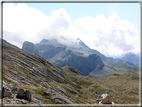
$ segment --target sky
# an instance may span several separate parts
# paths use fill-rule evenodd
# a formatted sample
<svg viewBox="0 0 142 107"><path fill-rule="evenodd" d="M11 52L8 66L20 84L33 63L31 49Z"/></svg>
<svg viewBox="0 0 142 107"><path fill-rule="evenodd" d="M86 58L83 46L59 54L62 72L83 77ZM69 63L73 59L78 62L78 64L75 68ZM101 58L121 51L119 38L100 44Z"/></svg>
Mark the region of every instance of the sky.
<svg viewBox="0 0 142 107"><path fill-rule="evenodd" d="M9 42L21 48L24 41L28 41L34 43L39 43L43 39L50 39L55 38L59 40L63 37L66 38L66 43L70 44L78 38L79 38L88 46L92 49L98 50L98 51L107 56L119 57L123 55L128 52L131 52L136 54L140 52L140 3L14 3L16 4L10 3L3 3L3 38Z"/></svg>

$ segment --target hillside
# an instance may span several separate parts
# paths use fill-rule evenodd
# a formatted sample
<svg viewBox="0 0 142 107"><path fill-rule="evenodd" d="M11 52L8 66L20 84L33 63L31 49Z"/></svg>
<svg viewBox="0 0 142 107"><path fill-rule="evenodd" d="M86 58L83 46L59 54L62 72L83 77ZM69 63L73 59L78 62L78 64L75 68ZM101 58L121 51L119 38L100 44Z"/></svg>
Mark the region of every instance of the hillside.
<svg viewBox="0 0 142 107"><path fill-rule="evenodd" d="M2 50L3 48L2 61L3 67L2 71L3 83L3 104L36 104L40 105L45 104L97 104L96 99L102 100L101 99L101 94L106 92L112 96L113 100L114 103L119 104L138 104L139 100L139 94L138 96L139 88L139 73L115 74L104 76L99 78L88 76L83 76L81 72L77 69L73 67L69 66L62 67L55 66L50 63L37 54L24 51L5 41L3 41Z"/></svg>
<svg viewBox="0 0 142 107"><path fill-rule="evenodd" d="M123 62L119 64L114 68L116 69L118 73L124 73L137 72L138 74L139 70L139 66L127 65L129 64Z"/></svg>

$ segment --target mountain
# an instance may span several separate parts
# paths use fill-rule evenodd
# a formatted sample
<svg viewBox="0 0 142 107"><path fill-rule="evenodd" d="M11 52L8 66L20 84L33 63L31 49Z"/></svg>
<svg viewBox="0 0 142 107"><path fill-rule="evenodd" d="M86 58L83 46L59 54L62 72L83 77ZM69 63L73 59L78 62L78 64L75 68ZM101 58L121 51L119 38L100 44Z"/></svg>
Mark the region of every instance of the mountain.
<svg viewBox="0 0 142 107"><path fill-rule="evenodd" d="M106 56L102 54L98 51L93 49L91 49L83 42L78 38L77 39L75 42L75 45L71 46L67 46L70 48L74 50L77 50L83 52L87 52L94 53L100 56L102 60L106 60Z"/></svg>
<svg viewBox="0 0 142 107"><path fill-rule="evenodd" d="M44 39L39 43L34 45L37 47L39 48L37 49L41 48L42 46L42 50L39 51L43 51L44 47L45 49L48 44L50 47L52 45L56 47L58 46L62 46L68 48L79 51L84 52L94 53L100 56L102 60L106 60L106 56L102 54L98 51L93 49L91 49L83 42L78 38L77 38L75 42L72 42L72 45L69 45L63 44L57 41L59 40L55 39L49 39L51 40ZM31 46L27 46L31 43L27 41L26 40L23 44L22 49L26 51L31 52L38 53L35 49L34 51ZM28 47L29 48L31 48L31 50L29 51ZM64 40L66 39L64 38L63 38ZM32 42L31 44L33 44ZM48 46L47 48L49 48ZM45 45L46 43L46 46ZM39 46L40 44L40 47Z"/></svg>
<svg viewBox="0 0 142 107"><path fill-rule="evenodd" d="M101 70L104 66L104 64L98 55L94 54L91 54L80 52L66 48L65 50L59 53L50 59L48 61L53 64L61 67L66 66L72 66L76 68L82 72L82 74L86 76L90 74L89 73L95 69L97 69Z"/></svg>
<svg viewBox="0 0 142 107"><path fill-rule="evenodd" d="M25 47L28 52L33 52L38 53L38 51L33 43L26 41L25 41L22 48L25 49Z"/></svg>
<svg viewBox="0 0 142 107"><path fill-rule="evenodd" d="M88 65L83 66L84 64L82 63L89 59L84 59L86 57L84 55L89 55L87 57L93 54L97 54L101 59L105 65L110 65L108 66L114 67L118 65L119 63L124 62L121 59L117 58L107 57L99 52L99 51L92 49L91 49L83 42L78 38L74 41L75 42L71 41L72 45L67 45L64 43L59 42L57 39L49 39L51 40L44 39L39 43L35 44L25 41L23 44L23 45L22 49L29 52L33 52L38 54L51 63L61 67L63 66L67 66L68 65L73 66L78 69L84 74L82 75L89 75L94 69L94 73L96 71L97 74L98 70L95 70L96 65L94 66L90 63L94 63L95 59L93 62L91 60ZM72 57L79 58L80 65L79 63L77 63L77 60L72 58ZM90 68L89 64L93 66L93 70L92 68ZM62 38L65 42L66 39L62 37ZM106 73L106 74L110 74L110 72L107 73L107 70ZM103 68L103 64L100 65L102 65L101 68ZM82 66L84 67L84 69L81 67ZM83 62L83 58L84 60ZM32 49L29 49L30 48ZM79 53L81 54L78 54ZM75 57L76 56L78 57Z"/></svg>
<svg viewBox="0 0 142 107"><path fill-rule="evenodd" d="M6 106L14 103L17 107L19 103L19 106L26 106L28 104L32 104L36 106L42 106L44 104L71 104L66 106L72 106L72 104L86 104L98 104L96 100L97 99L101 100L101 96L103 93L107 93L113 97L112 101L116 104L139 104L139 74L137 73L117 74L113 74L105 76L99 78L88 76L83 76L81 72L77 69L73 67L69 66L59 67L52 64L37 54L29 52L24 51L21 49L11 44L4 40L2 40L2 91L2 106ZM109 69L116 70L110 67Z"/></svg>
<svg viewBox="0 0 142 107"><path fill-rule="evenodd" d="M124 62L127 63L129 65L135 66L133 63L129 62Z"/></svg>
<svg viewBox="0 0 142 107"><path fill-rule="evenodd" d="M122 59L116 58L115 59L111 57L107 57L107 58L104 62L105 64L111 66L111 67L115 67L122 62L124 61L120 60Z"/></svg>
<svg viewBox="0 0 142 107"><path fill-rule="evenodd" d="M57 66L63 67L64 66L72 66L76 68L80 71L81 71L83 75L88 75L95 69L102 70L104 66L104 64L101 59L97 54L89 52L84 52L86 50L88 49L89 51L89 47L88 47L82 42L78 39L78 44L80 45L77 45L76 49L71 48L71 47L60 44L54 39L55 40L49 40L43 39L40 43L36 44L31 48L33 49L29 49L30 45L29 47L28 44L34 44L27 42L27 41L23 43L23 45L22 49L26 51L31 50L28 52L33 52L38 54L51 63ZM82 51L80 50L83 49L84 51ZM83 48L84 47L86 48ZM101 75L101 72L100 73Z"/></svg>
<svg viewBox="0 0 142 107"><path fill-rule="evenodd" d="M124 62L129 62L135 65L139 65L139 57L136 55L132 53L127 53L120 59Z"/></svg>

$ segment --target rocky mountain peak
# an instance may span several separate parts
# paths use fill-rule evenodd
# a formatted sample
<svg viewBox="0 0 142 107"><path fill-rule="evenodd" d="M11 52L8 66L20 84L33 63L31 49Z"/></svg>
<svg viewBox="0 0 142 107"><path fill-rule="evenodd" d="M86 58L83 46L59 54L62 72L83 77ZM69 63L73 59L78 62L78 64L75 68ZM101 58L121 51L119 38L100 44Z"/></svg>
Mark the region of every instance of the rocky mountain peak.
<svg viewBox="0 0 142 107"><path fill-rule="evenodd" d="M45 39L42 39L40 43L46 43L50 40Z"/></svg>
<svg viewBox="0 0 142 107"><path fill-rule="evenodd" d="M134 54L129 52L130 53L127 53L120 59L124 62L130 62L135 65L139 65L139 57L138 56Z"/></svg>

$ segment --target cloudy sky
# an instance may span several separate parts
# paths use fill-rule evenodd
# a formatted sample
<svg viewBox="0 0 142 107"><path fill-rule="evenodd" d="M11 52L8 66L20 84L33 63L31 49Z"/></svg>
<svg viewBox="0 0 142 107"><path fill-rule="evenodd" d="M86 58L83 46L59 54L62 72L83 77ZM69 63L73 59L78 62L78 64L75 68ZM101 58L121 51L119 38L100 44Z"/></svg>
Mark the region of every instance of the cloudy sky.
<svg viewBox="0 0 142 107"><path fill-rule="evenodd" d="M3 38L9 42L21 48L24 41L27 41L35 43L39 43L43 39L48 39L55 38L60 39L60 37L63 37L70 41L74 41L79 38L88 46L93 49L95 49L107 56L113 56L118 57L128 52L132 52L136 54L140 52L140 3L13 3L3 3Z"/></svg>

